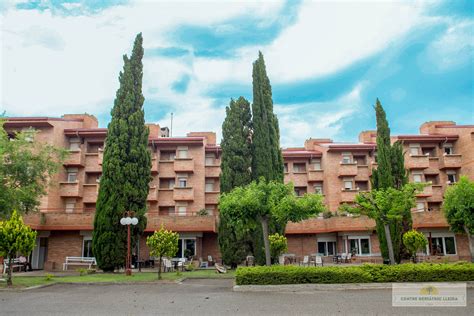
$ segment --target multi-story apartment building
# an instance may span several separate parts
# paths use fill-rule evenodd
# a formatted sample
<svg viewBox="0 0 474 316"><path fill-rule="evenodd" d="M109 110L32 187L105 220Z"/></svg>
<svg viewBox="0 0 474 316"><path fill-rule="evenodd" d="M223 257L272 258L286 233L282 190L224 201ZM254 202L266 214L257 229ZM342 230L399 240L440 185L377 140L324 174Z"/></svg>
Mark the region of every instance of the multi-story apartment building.
<svg viewBox="0 0 474 316"><path fill-rule="evenodd" d="M285 163L285 181L294 183L296 194L313 193L323 194L327 207L335 215L329 218L317 217L298 223L289 223L286 230L290 252L300 256L319 252L329 260L337 253L354 252L359 261L380 261L380 251L373 220L362 217L352 217L337 211L342 203L351 203L358 192L370 189L370 175L376 164L375 131L367 131L360 134L358 143L350 144L335 143L328 139L308 139L302 148L290 148L282 150ZM34 268L59 269L67 256L92 256L91 243L95 206L100 180L103 149L107 130L98 126L97 120L91 115L65 115L61 118L8 118L3 127L12 135L16 131L31 127L38 131L34 140L69 149L70 153L61 170L53 179L47 195L42 198L39 213L26 216L25 221L38 231L37 246L33 252L31 260ZM146 236L163 226L180 233L178 256L183 256L187 248L197 258L211 256L218 260L217 227L220 163L220 150L213 132L190 133L185 137L168 137L167 129L150 123L149 149L152 155L152 179L148 197L147 228L137 248L142 261L149 256L145 242ZM440 209L444 190L462 175L474 179L474 126L460 126L452 122L427 122L420 127L421 135L400 135L392 139L402 141L406 151L405 160L411 181L431 183L418 197L417 206L413 211L413 226L426 234L429 240L428 254L456 260L469 258L468 237L451 233Z"/></svg>

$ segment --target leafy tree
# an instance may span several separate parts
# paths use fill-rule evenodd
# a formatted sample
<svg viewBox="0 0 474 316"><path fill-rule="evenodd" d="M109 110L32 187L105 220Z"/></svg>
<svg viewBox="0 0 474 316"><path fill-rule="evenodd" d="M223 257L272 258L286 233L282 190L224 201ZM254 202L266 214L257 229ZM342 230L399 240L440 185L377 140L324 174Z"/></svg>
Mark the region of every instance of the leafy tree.
<svg viewBox="0 0 474 316"><path fill-rule="evenodd" d="M30 227L24 224L21 216L15 211L12 212L10 219L3 222L0 221L0 256L6 257L9 262L7 276L7 285L12 286L12 260L19 252L25 256L28 256L34 248L36 240L37 231L32 231Z"/></svg>
<svg viewBox="0 0 474 316"><path fill-rule="evenodd" d="M124 67L119 77L120 84L111 114L112 118L108 128L108 133L105 144L101 183L98 196L94 223L93 242L93 250L99 267L107 272L124 265L126 232L119 222L125 211L134 211L136 216L139 220L139 224L133 227L132 236L142 233L146 225L146 200L151 179L151 156L148 150L148 141L149 129L145 126L143 105L144 99L141 89L143 72L142 61L143 54L142 37L140 32L135 40L132 54L130 58L124 55Z"/></svg>
<svg viewBox="0 0 474 316"><path fill-rule="evenodd" d="M168 230L167 230L162 226L159 231L155 231L154 234L148 237L146 242L148 247L150 248L150 255L154 257L159 257L158 279L162 279L161 275L162 259L164 257L172 257L177 253L178 249L179 236L178 233Z"/></svg>
<svg viewBox="0 0 474 316"><path fill-rule="evenodd" d="M413 260L413 262L416 262L416 252L425 248L428 242L427 239L424 234L421 233L415 230L410 230L403 235L403 242L406 248L412 256Z"/></svg>
<svg viewBox="0 0 474 316"><path fill-rule="evenodd" d="M468 238L471 255L471 261L474 261L474 252L472 239L474 234L474 182L469 180L466 176L462 176L459 182L448 188L445 193L443 204L443 208L445 216L453 232L466 234Z"/></svg>
<svg viewBox="0 0 474 316"><path fill-rule="evenodd" d="M0 121L0 158L1 162L0 167L0 218L6 218L10 216L12 210L16 210L20 213L26 213L37 210L40 197L45 194L49 181L59 169L66 155L66 151L44 143L33 141L36 133L33 129L14 134L14 141L12 141Z"/></svg>
<svg viewBox="0 0 474 316"><path fill-rule="evenodd" d="M308 218L321 212L325 209L321 195L317 194L307 194L303 197L297 198L294 193L292 184L284 184L274 181L265 182L262 178L259 182L255 182L243 187L238 187L228 193L222 194L220 198L220 210L229 214L235 221L234 226L237 234L241 235L247 233L249 229L261 226L263 235L266 265L271 265L271 258L269 238L269 222L273 220L278 223L285 224L290 221L297 222Z"/></svg>
<svg viewBox="0 0 474 316"><path fill-rule="evenodd" d="M390 129L386 118L386 114L379 100L377 98L375 107L377 126L377 159L378 167L373 172L371 179L372 185L372 189L383 189L390 188L401 189L408 181L407 172L404 165L403 145L399 142L395 142L392 146L390 140ZM397 221L389 224L391 233L391 240L394 251L395 261L400 262L402 253L404 252L401 237L403 233L410 230L412 226L412 221L411 212L405 212L401 222ZM376 229L383 258L387 259L389 257L388 244L385 232L384 224L380 219L375 219L376 223Z"/></svg>
<svg viewBox="0 0 474 316"><path fill-rule="evenodd" d="M277 233L276 233L269 236L270 248L271 256L273 261L275 262L277 261L279 256L284 253L288 250L287 243L287 238L283 235L281 235Z"/></svg>
<svg viewBox="0 0 474 316"><path fill-rule="evenodd" d="M253 127L252 146L253 144L252 161L252 173L253 179L257 181L262 177L267 181L274 181L283 182L283 160L280 147L280 140L278 120L273 111L272 91L269 79L266 73L266 69L263 56L259 51L259 57L253 64L253 103L252 107Z"/></svg>
<svg viewBox="0 0 474 316"><path fill-rule="evenodd" d="M230 192L235 187L249 184L251 181L251 121L250 104L244 97L240 97L237 101L231 100L229 105L226 109L226 117L223 123L222 128L223 137L221 143L222 153L221 160L220 193ZM218 232L218 241L222 256L223 262L234 268L243 261L247 253L250 240L249 235L239 236L235 233L230 216L221 210L220 214Z"/></svg>
<svg viewBox="0 0 474 316"><path fill-rule="evenodd" d="M355 199L355 205L350 211L355 214L361 214L378 221L383 225L385 237L387 241L390 263L393 264L395 263L394 249L392 244L392 240L390 228L390 224L401 225L401 222L404 217L406 212L409 212L416 204L416 194L422 189L423 185L415 184L406 184L402 189L398 190L391 187L385 189L373 190L369 192L362 192L357 195Z"/></svg>

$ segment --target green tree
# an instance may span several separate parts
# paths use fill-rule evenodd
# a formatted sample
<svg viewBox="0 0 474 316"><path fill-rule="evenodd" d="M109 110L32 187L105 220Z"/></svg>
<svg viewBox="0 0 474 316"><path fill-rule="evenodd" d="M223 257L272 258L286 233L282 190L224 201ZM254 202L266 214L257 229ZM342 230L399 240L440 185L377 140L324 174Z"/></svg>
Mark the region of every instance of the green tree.
<svg viewBox="0 0 474 316"><path fill-rule="evenodd" d="M253 103L252 107L253 127L252 146L253 144L252 157L252 175L254 180L258 181L262 177L267 181L274 181L283 182L283 160L280 147L280 140L278 120L273 111L272 91L269 79L266 73L266 69L263 55L259 51L259 57L253 64Z"/></svg>
<svg viewBox="0 0 474 316"><path fill-rule="evenodd" d="M448 188L445 193L443 204L443 211L452 231L458 233L465 233L468 239L471 255L471 261L474 262L474 251L472 239L474 234L474 182L469 180L466 176L462 176L459 182Z"/></svg>
<svg viewBox="0 0 474 316"><path fill-rule="evenodd" d="M133 211L139 220L139 224L132 228L132 236L140 235L146 226L146 200L151 179L151 156L148 150L148 141L149 129L145 126L143 105L144 99L141 91L143 70L142 64L143 50L141 32L135 40L132 54L130 58L124 55L124 67L119 77L120 84L111 114L112 118L108 128L108 133L105 143L101 182L98 195L93 234L93 251L99 267L108 273L124 264L126 232L119 222L125 211Z"/></svg>
<svg viewBox="0 0 474 316"><path fill-rule="evenodd" d="M416 262L416 252L425 248L428 242L427 239L424 234L421 233L415 230L411 230L403 234L403 242L406 248L411 255L413 259L413 262Z"/></svg>
<svg viewBox="0 0 474 316"><path fill-rule="evenodd" d="M270 235L269 234L270 249L271 257L273 261L273 262L277 262L279 256L284 253L288 250L287 243L287 238L283 235L281 235L277 233L274 234Z"/></svg>
<svg viewBox="0 0 474 316"><path fill-rule="evenodd" d="M34 140L36 133L33 129L18 133L9 136L3 127L3 123L0 120L0 158L1 162L0 167L0 218L6 218L11 215L12 209L24 214L38 209L40 197L46 193L46 189L49 183L49 179L53 178L61 165L66 155L66 151L54 147ZM10 140L10 136L15 138L15 142Z"/></svg>
<svg viewBox="0 0 474 316"><path fill-rule="evenodd" d="M377 127L377 161L378 167L373 171L371 179L372 185L372 189L383 189L390 188L401 189L408 181L407 172L404 165L403 145L399 142L395 142L392 146L390 139L390 130L388 122L386 118L386 114L378 98L375 107ZM401 221L395 221L392 223L388 223L391 233L391 241L393 248L396 262L400 262L402 253L404 252L401 237L403 233L411 229L412 225L412 221L411 212L405 212ZM380 245L381 252L384 259L389 259L388 242L383 221L375 218L376 224L376 229Z"/></svg>
<svg viewBox="0 0 474 316"><path fill-rule="evenodd" d="M240 97L237 101L231 100L229 105L226 109L226 117L222 126L222 139L221 143L222 153L221 160L220 193L230 192L235 187L249 184L251 180L251 121L250 104L244 97ZM248 251L249 235L239 236L237 235L232 225L233 221L227 213L221 211L219 216L218 237L219 246L221 251L223 262L235 269L244 259Z"/></svg>
<svg viewBox="0 0 474 316"><path fill-rule="evenodd" d="M146 243L150 250L150 255L159 258L158 279L161 279L162 261L162 257L171 257L175 256L178 250L179 235L175 232L166 229L162 226L159 231L155 231L154 234L148 237Z"/></svg>
<svg viewBox="0 0 474 316"><path fill-rule="evenodd" d="M416 206L416 194L422 190L423 185L407 184L400 190L390 187L385 189L373 190L369 192L362 192L357 195L355 199L355 206L349 210L353 213L365 215L372 219L379 221L383 226L385 237L386 238L390 262L392 264L396 263L392 241L390 224L401 225L402 219L406 216L405 212L410 212L412 208Z"/></svg>
<svg viewBox="0 0 474 316"><path fill-rule="evenodd" d="M7 276L7 285L12 286L12 260L19 253L27 257L34 248L36 240L37 231L32 231L30 227L24 224L21 216L15 211L12 212L10 219L2 222L0 220L0 256L5 257L9 262Z"/></svg>
<svg viewBox="0 0 474 316"><path fill-rule="evenodd" d="M265 181L261 178L259 182L255 182L243 187L238 187L230 192L221 195L219 204L221 212L225 212L231 215L231 218L236 219L234 226L236 233L240 235L248 233L248 229L252 229L257 226L261 226L265 252L265 259L266 265L271 265L271 258L269 238L269 222L273 220L283 225L290 221L297 222L318 214L325 209L321 195L317 194L307 194L303 197L299 198L295 196L292 184L284 184L274 181Z"/></svg>

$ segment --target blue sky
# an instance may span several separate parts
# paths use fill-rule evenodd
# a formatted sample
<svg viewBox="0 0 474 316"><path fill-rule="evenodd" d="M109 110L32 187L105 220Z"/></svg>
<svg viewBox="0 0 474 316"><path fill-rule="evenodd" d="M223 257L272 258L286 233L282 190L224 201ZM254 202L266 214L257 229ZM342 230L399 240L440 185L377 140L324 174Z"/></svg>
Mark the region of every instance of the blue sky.
<svg viewBox="0 0 474 316"><path fill-rule="evenodd" d="M375 128L375 120L372 106L378 96L385 108L394 134L417 133L420 124L429 120L453 120L461 124L474 124L474 1L381 1L377 2L361 1L328 2L320 1L244 2L100 1L7 1L0 3L2 25L0 110L11 116L41 115L56 116L66 113L89 113L97 116L102 127L108 123L122 64L122 54L129 53L136 33L143 32L145 51L143 88L147 121L169 126L170 113L174 113L174 135L182 135L190 131L212 130L219 133L228 100L242 96L252 99L251 74L252 64L261 49L265 57L268 74L272 83L275 110L279 117L282 146L301 146L308 137L330 137L338 141L356 141L359 131Z"/></svg>

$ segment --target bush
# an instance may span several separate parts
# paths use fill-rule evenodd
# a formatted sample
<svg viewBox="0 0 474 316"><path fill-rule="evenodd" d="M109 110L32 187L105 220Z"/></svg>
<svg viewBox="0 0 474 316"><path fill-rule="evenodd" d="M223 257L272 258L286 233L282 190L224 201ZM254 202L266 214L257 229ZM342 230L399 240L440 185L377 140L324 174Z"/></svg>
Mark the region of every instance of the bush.
<svg viewBox="0 0 474 316"><path fill-rule="evenodd" d="M88 269L83 268L79 268L75 270L78 272L79 272L80 276L84 276L85 275L88 273Z"/></svg>
<svg viewBox="0 0 474 316"><path fill-rule="evenodd" d="M54 276L53 274L47 273L45 275L45 280L48 281L52 280Z"/></svg>
<svg viewBox="0 0 474 316"><path fill-rule="evenodd" d="M326 219L330 218L334 216L333 212L329 211L324 211L322 215L324 219Z"/></svg>
<svg viewBox="0 0 474 316"><path fill-rule="evenodd" d="M246 267L238 268L236 275L236 284L241 285L265 285L319 283L319 284L342 283L361 283L384 282L435 282L458 281L474 281L474 264L469 263L447 264L439 264L424 263L420 264L384 265L366 264L361 266L345 267L308 267L286 266L256 267Z"/></svg>

